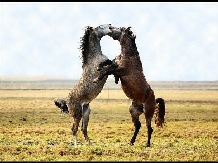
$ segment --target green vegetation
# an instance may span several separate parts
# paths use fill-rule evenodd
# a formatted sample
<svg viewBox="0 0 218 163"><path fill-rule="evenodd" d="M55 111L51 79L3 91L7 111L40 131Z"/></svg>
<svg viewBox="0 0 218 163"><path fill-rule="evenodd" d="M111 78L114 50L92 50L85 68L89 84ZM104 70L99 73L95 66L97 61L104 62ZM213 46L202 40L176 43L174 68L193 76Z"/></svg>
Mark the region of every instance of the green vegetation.
<svg viewBox="0 0 218 163"><path fill-rule="evenodd" d="M163 97L166 101L166 123L164 128L158 128L152 123L154 131L152 136L150 148L145 148L145 144L147 139L147 133L144 121L144 115L140 117L142 125L134 146L128 144L132 136L134 129L128 109L130 102L122 91L118 89L114 90L110 90L104 89L100 95L90 104L92 110L90 116L90 121L88 129L88 133L93 145L91 146L84 144L84 138L82 133L79 129L78 134L79 144L77 148L72 145L73 139L71 131L72 119L70 115L61 113L59 109L54 105L53 100L56 97L66 97L70 90L0 90L0 118L1 122L0 133L0 161L77 161L140 161L218 161L218 90L154 90L156 97Z"/></svg>

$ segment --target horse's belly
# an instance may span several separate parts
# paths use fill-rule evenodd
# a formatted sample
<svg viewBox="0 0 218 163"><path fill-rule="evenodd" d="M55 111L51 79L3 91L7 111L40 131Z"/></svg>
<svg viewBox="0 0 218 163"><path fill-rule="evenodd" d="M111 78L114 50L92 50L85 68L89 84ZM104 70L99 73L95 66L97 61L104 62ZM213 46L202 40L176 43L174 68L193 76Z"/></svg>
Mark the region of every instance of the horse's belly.
<svg viewBox="0 0 218 163"><path fill-rule="evenodd" d="M106 83L107 77L103 78L97 85L97 83L93 83L93 81L90 81L86 83L83 83L83 86L81 90L80 90L82 101L86 102L84 103L88 103L90 102L98 96L98 95L102 90L105 83Z"/></svg>
<svg viewBox="0 0 218 163"><path fill-rule="evenodd" d="M123 90L127 97L133 100L138 101L142 103L145 102L145 90L147 86L145 82L145 80L139 81L141 80L137 80L137 77L128 77L130 78L125 77L121 77L121 86Z"/></svg>
<svg viewBox="0 0 218 163"><path fill-rule="evenodd" d="M122 85L122 88L127 97L135 101L137 101L143 103L144 103L145 99L145 97L144 99L145 95L144 92L140 91L134 91L136 90L132 89L131 90L126 88L126 87Z"/></svg>

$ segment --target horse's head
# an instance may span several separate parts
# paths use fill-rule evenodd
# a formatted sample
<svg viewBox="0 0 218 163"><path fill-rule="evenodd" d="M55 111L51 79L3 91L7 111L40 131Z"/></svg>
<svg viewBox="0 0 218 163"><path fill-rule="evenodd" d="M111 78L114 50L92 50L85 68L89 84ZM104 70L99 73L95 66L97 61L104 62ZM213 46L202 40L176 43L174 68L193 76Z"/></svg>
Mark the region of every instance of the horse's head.
<svg viewBox="0 0 218 163"><path fill-rule="evenodd" d="M108 34L108 35L114 39L114 40L118 40L121 34L121 28L116 28L118 27L111 26L110 29L112 32Z"/></svg>
<svg viewBox="0 0 218 163"><path fill-rule="evenodd" d="M119 28L111 26L112 33L107 34L110 36L115 40L119 40L120 41L125 38L130 38L131 40L135 40L136 36L130 29L132 27L124 28L126 27L121 27Z"/></svg>
<svg viewBox="0 0 218 163"><path fill-rule="evenodd" d="M108 35L112 33L113 26L110 24L103 24L96 27L86 26L85 28L85 32L83 36L80 41L80 45L79 49L80 49L82 54L81 58L83 63L82 67L84 67L84 66L90 58L90 57L97 56L95 55L97 51L100 53L102 53L101 50L100 42L102 37L106 35Z"/></svg>
<svg viewBox="0 0 218 163"><path fill-rule="evenodd" d="M93 30L98 37L101 38L106 35L108 35L112 33L112 28L115 28L110 24L102 24L104 25L100 25L93 29Z"/></svg>
<svg viewBox="0 0 218 163"><path fill-rule="evenodd" d="M130 40L135 40L136 36L131 30L131 27L126 27L128 28L122 27L121 30L122 31L121 38L125 38L123 37L128 38L132 39Z"/></svg>

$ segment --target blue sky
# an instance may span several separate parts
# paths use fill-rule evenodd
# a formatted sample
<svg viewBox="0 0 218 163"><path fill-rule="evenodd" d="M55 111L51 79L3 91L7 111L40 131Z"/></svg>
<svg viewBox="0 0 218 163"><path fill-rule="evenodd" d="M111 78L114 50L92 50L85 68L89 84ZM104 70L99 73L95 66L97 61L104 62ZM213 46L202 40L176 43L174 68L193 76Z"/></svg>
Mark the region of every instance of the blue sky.
<svg viewBox="0 0 218 163"><path fill-rule="evenodd" d="M79 41L83 34L84 27L89 25L94 27L102 24L109 23L117 27L126 27L131 26L136 36L136 44L142 61L144 74L147 80L177 81L178 80L189 81L218 80L218 3L195 2L174 2L170 3L166 2L145 2L141 3L123 2L103 2L99 3L95 2L78 2L64 3L56 2L44 3L0 2L0 77L11 76L43 76L64 78L71 79L79 79L82 73L82 63L80 59ZM104 36L101 41L102 52L110 59L112 59L121 52L119 42L114 40L108 36Z"/></svg>

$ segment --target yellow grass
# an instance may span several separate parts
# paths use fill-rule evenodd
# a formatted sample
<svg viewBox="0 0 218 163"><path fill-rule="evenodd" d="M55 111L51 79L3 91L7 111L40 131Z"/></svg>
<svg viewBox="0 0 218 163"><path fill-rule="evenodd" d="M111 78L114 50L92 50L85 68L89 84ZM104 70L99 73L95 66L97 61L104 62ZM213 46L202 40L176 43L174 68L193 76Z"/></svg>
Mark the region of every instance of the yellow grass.
<svg viewBox="0 0 218 163"><path fill-rule="evenodd" d="M162 97L163 98L167 101L211 101L218 102L218 90L155 90L154 89L156 98L158 97ZM70 91L71 90L0 90L0 98L15 97L34 97L38 98L39 97L52 98L59 97L64 98L62 97L67 97ZM104 89L97 97L96 99L128 99L124 93L124 92L119 89L120 90L110 90Z"/></svg>
<svg viewBox="0 0 218 163"><path fill-rule="evenodd" d="M134 131L134 127L128 110L130 102L126 97L122 90L110 90L104 89L97 98L90 103L91 108L90 121L88 129L88 133L93 145L89 146L83 144L84 138L79 128L78 132L79 146L75 148L72 144L73 139L71 131L72 119L69 115L61 113L59 109L54 105L53 100L56 97L67 97L69 90L0 90L0 118L1 122L0 133L0 161L88 161L92 160L97 161L218 161L218 90L154 90L156 97L161 97L165 99L166 103L166 123L164 128L157 128L152 121L154 131L152 135L151 144L150 148L144 148L147 138L147 133L143 114L140 118L142 125L134 146L129 146L128 144Z"/></svg>

